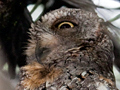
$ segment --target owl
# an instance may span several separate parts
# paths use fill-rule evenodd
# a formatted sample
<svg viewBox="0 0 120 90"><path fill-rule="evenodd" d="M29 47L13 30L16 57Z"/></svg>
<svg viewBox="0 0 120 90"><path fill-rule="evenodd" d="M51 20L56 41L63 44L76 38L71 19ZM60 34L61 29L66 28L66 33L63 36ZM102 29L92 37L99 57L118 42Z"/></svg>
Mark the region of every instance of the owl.
<svg viewBox="0 0 120 90"><path fill-rule="evenodd" d="M41 21L36 22L36 23L31 25L31 28L29 33L31 38L29 41L25 54L27 55L27 59L28 65L25 66L21 68L20 73L20 80L18 85L16 89L19 90L118 90L115 84L115 80L112 69L114 57L113 50L113 44L111 40L107 34L104 32L109 30L102 24L103 20L97 16L97 14L86 11L79 9L65 8L61 8L56 10L55 10L48 13L43 16Z"/></svg>

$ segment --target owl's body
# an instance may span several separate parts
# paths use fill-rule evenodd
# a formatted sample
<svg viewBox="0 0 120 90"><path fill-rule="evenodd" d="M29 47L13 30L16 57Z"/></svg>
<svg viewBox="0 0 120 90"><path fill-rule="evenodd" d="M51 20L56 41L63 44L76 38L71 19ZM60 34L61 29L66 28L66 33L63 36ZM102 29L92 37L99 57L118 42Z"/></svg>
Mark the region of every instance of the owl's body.
<svg viewBox="0 0 120 90"><path fill-rule="evenodd" d="M30 29L30 33L31 39L26 52L28 61L29 64L26 66L21 68L21 80L17 88L19 90L27 89L28 90L117 90L112 69L114 56L113 51L113 47L112 42L109 38L105 33L103 33L107 28L101 24L104 21L101 19L95 14L85 11L78 9L73 9L63 8L51 12L42 17L42 22L37 22L36 24L32 25L32 29Z"/></svg>

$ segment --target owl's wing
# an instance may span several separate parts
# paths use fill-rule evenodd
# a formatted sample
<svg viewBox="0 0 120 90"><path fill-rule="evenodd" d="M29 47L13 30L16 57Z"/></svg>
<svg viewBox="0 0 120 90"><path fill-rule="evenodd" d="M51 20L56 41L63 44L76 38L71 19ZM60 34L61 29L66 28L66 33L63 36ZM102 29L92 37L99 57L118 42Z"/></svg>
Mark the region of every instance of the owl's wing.
<svg viewBox="0 0 120 90"><path fill-rule="evenodd" d="M120 71L120 28L119 28L115 26L109 22L104 22L104 25L108 26L110 28L106 31L104 32L107 33L113 42L114 48L114 53L115 57L114 64L119 71Z"/></svg>

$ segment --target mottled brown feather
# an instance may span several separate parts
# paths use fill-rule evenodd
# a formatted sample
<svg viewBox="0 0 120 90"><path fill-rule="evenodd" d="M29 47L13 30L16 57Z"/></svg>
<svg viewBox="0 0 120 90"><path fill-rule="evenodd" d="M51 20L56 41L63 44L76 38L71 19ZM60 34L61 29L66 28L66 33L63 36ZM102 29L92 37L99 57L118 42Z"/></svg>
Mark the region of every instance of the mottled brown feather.
<svg viewBox="0 0 120 90"><path fill-rule="evenodd" d="M41 85L45 83L46 82L53 82L55 78L56 79L59 75L60 77L60 75L62 71L62 70L51 67L44 66L36 62L34 62L30 63L30 64L25 66L21 68L23 72L24 71L25 71L23 77L25 75L29 75L26 77L24 77L26 78L22 80L21 85L27 89L34 90L40 86Z"/></svg>

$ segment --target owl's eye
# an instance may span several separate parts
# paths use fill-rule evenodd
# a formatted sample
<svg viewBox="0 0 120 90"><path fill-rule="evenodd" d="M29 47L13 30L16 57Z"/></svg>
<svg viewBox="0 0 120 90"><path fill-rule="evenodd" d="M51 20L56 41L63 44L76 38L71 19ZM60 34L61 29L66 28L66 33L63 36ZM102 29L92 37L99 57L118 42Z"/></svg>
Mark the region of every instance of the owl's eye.
<svg viewBox="0 0 120 90"><path fill-rule="evenodd" d="M61 28L61 30L73 28L77 26L78 26L78 21L75 17L67 16L68 17L63 17L58 19L54 22L53 23L51 26L51 29L56 30L60 30Z"/></svg>
<svg viewBox="0 0 120 90"><path fill-rule="evenodd" d="M77 24L73 22L67 21L63 21L58 23L54 26L59 29L72 28L76 26Z"/></svg>
<svg viewBox="0 0 120 90"><path fill-rule="evenodd" d="M58 24L57 28L60 29L69 28L73 28L74 27L74 23L70 22L62 22Z"/></svg>

